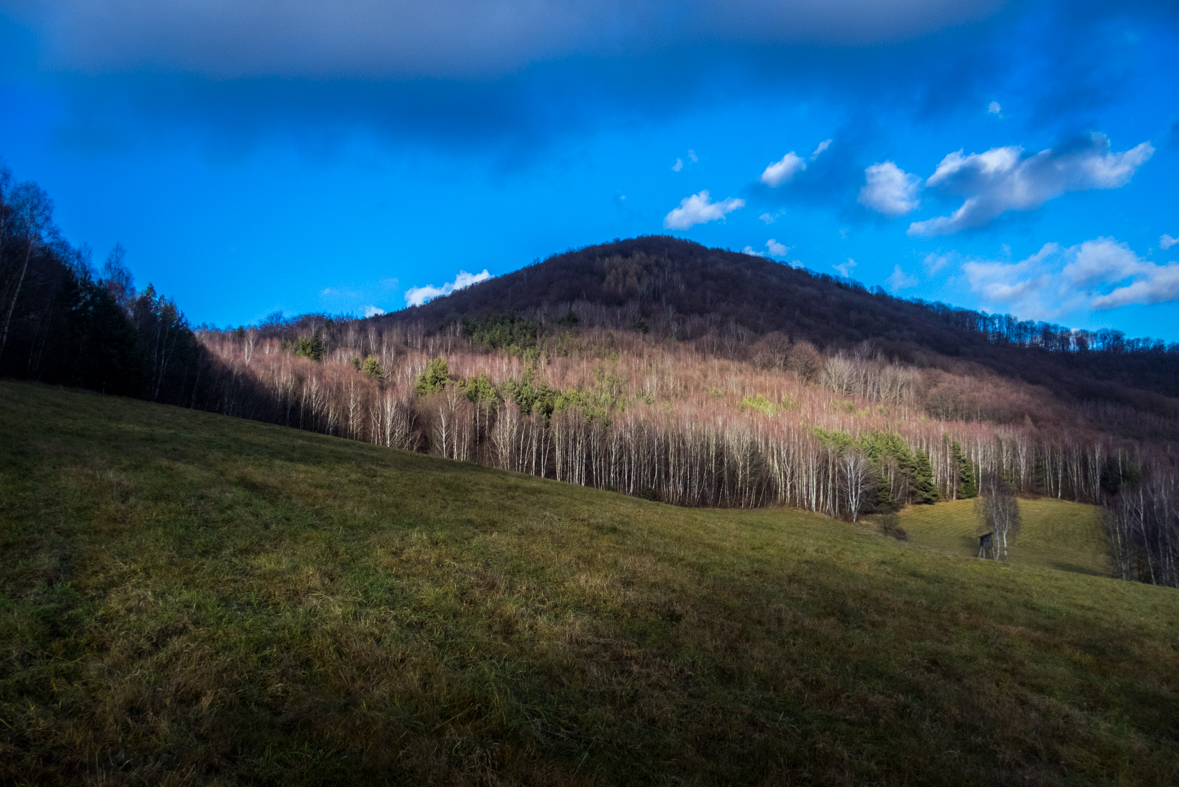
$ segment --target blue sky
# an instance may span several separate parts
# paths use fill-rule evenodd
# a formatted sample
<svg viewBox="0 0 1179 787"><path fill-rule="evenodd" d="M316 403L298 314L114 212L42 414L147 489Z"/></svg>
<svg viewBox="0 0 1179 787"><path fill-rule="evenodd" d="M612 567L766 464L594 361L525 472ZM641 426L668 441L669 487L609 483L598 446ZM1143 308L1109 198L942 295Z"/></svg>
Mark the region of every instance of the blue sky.
<svg viewBox="0 0 1179 787"><path fill-rule="evenodd" d="M1179 341L1179 201L1179 11L1173 2L1038 2L915 0L735 0L731 2L450 0L431 2L227 0L141 2L137 0L0 0L0 157L18 178L38 181L56 201L58 222L72 242L93 246L96 263L119 241L137 281L174 296L193 323L253 323L274 310L352 312L398 308L482 274L499 275L564 249L640 234L666 233L884 287L897 293L1086 328L1110 327Z"/></svg>

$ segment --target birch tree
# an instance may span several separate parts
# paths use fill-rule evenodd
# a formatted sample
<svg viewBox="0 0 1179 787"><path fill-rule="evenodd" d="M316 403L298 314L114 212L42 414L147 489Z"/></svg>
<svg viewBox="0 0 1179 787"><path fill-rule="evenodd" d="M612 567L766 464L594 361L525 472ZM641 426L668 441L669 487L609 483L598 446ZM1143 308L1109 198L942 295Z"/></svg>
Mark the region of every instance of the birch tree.
<svg viewBox="0 0 1179 787"><path fill-rule="evenodd" d="M13 316L33 258L44 242L44 236L51 226L53 204L46 193L33 182L16 185L0 203L0 212L9 211L11 216L3 230L4 234L19 236L17 271L10 282L5 282L4 292L6 303L0 304L0 308L4 308L4 320L0 336L0 356L2 356L8 340Z"/></svg>
<svg viewBox="0 0 1179 787"><path fill-rule="evenodd" d="M983 475L975 508L981 530L980 535L993 532L995 541L994 556L996 560L1002 555L1003 559L1009 559L1009 541L1014 538L1021 526L1021 518L1017 499L1014 492L998 472L988 472Z"/></svg>

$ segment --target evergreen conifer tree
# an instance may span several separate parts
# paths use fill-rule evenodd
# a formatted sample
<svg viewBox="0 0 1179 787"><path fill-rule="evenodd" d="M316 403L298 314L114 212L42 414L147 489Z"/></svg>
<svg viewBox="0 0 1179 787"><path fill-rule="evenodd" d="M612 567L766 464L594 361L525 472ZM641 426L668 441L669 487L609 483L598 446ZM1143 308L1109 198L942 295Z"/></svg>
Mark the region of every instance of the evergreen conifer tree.
<svg viewBox="0 0 1179 787"><path fill-rule="evenodd" d="M952 457L956 467L958 480L957 491L957 499L970 499L978 496L978 487L973 469L968 459L963 452L959 443L955 440L951 443Z"/></svg>
<svg viewBox="0 0 1179 787"><path fill-rule="evenodd" d="M377 359L370 355L364 361L361 371L367 376L378 381L384 380L384 372Z"/></svg>
<svg viewBox="0 0 1179 787"><path fill-rule="evenodd" d="M914 464L914 472L911 490L912 501L916 504L932 504L937 502L940 496L933 479L933 473L931 463L928 454L923 450L916 450Z"/></svg>
<svg viewBox="0 0 1179 787"><path fill-rule="evenodd" d="M306 337L299 337L296 343L295 355L298 356L306 357L316 362L322 362L325 351L324 343L318 330L310 338Z"/></svg>
<svg viewBox="0 0 1179 787"><path fill-rule="evenodd" d="M437 391L441 391L450 380L448 365L444 358L439 357L430 361L427 367L419 376L415 385L415 393L419 396L426 396Z"/></svg>

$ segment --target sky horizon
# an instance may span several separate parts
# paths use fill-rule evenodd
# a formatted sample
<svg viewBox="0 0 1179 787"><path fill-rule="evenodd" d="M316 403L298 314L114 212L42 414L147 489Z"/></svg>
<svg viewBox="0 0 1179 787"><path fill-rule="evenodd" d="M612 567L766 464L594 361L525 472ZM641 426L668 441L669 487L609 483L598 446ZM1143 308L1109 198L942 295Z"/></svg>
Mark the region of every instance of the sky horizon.
<svg viewBox="0 0 1179 787"><path fill-rule="evenodd" d="M393 310L573 248L639 235L668 234L882 287L891 293L1084 329L1115 328L1131 336L1179 341L1179 204L1173 193L1179 166L1179 7L1162 1L964 0L737 0L720 12L708 3L442 0L431 4L347 0L328 6L308 0L177 3L0 0L0 163L44 188L55 201L57 222L71 243L92 246L97 267L118 242L136 279L174 298L193 324L251 325L274 311L370 314Z"/></svg>

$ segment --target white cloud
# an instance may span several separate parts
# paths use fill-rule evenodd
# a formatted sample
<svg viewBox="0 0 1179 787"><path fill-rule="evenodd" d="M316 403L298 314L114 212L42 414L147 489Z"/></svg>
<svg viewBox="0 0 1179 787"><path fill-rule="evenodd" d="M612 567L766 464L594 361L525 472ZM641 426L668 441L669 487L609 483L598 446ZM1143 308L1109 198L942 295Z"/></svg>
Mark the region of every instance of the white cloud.
<svg viewBox="0 0 1179 787"><path fill-rule="evenodd" d="M1103 284L1123 281L1147 270L1152 265L1141 260L1137 256L1127 245L1118 243L1111 238L1100 238L1093 241L1087 241L1068 250L1069 261L1064 266L1063 273L1069 284L1082 289L1089 289Z"/></svg>
<svg viewBox="0 0 1179 787"><path fill-rule="evenodd" d="M386 301L393 297L399 288L399 282L395 277L382 280L361 282L341 283L319 290L319 309L329 313L352 314L362 313L366 317L385 312L372 304L376 301Z"/></svg>
<svg viewBox="0 0 1179 787"><path fill-rule="evenodd" d="M455 281L452 286L452 290L459 290L492 278L487 269L477 274L472 274L460 271Z"/></svg>
<svg viewBox="0 0 1179 787"><path fill-rule="evenodd" d="M907 234L919 236L952 234L964 229L983 225L1007 210L1031 210L1068 191L1118 188L1127 184L1137 169L1153 155L1155 149L1148 141L1122 153L1111 153L1108 139L1098 133L1081 142L1046 150L1024 157L1022 148L1012 146L992 149L980 154L965 156L959 151L946 156L925 185L967 198L953 214L911 224Z"/></svg>
<svg viewBox="0 0 1179 787"><path fill-rule="evenodd" d="M1159 244L1161 249L1166 250L1179 243L1179 239L1173 237L1168 234L1165 234L1160 237Z"/></svg>
<svg viewBox="0 0 1179 787"><path fill-rule="evenodd" d="M461 270L454 281L438 287L431 285L410 288L405 294L407 306L420 306L434 298L446 295L492 278L488 270L484 269L481 273L471 274Z"/></svg>
<svg viewBox="0 0 1179 787"><path fill-rule="evenodd" d="M852 258L848 258L847 262L831 266L839 272L842 277L846 278L850 278L851 271L858 265Z"/></svg>
<svg viewBox="0 0 1179 787"><path fill-rule="evenodd" d="M705 223L724 218L725 215L745 205L744 199L731 198L715 203L710 200L708 190L703 190L697 194L684 198L678 207L669 212L664 220L664 228L685 230L697 224Z"/></svg>
<svg viewBox="0 0 1179 787"><path fill-rule="evenodd" d="M1095 298L1092 303L1092 307L1097 310L1105 310L1133 304L1152 304L1179 300L1179 264L1170 264L1165 266L1152 265L1150 270L1146 271L1143 276L1125 286L1113 290L1109 293Z"/></svg>
<svg viewBox="0 0 1179 787"><path fill-rule="evenodd" d="M791 180L797 173L806 169L806 162L793 151L784 155L782 159L767 166L760 178L761 182L773 188L777 187Z"/></svg>
<svg viewBox="0 0 1179 787"><path fill-rule="evenodd" d="M1037 253L1020 262L970 261L961 265L972 290L979 295L986 308L1011 311L1026 319L1055 319L1067 312L1105 310L1133 304L1146 304L1179 300L1179 263L1160 265L1141 259L1127 245L1112 238L1098 238L1067 248L1054 243L1045 244Z"/></svg>
<svg viewBox="0 0 1179 787"><path fill-rule="evenodd" d="M1057 252L1056 244L1047 244L1041 251L1025 260L1017 263L987 262L968 262L962 266L972 290L980 296L984 304L1001 306L1011 309L1022 318L1054 318L1067 309L1059 307L1049 308L1043 298L1043 292L1050 283L1050 277L1042 271L1044 260Z"/></svg>
<svg viewBox="0 0 1179 787"><path fill-rule="evenodd" d="M1001 108L1000 104L996 101L991 101L988 107L987 112L990 114L1001 115Z"/></svg>
<svg viewBox="0 0 1179 787"><path fill-rule="evenodd" d="M1075 259L1065 267L1064 273L1073 286L1084 288L1089 291L1108 285L1113 285L1109 292L1102 292L1092 300L1093 309L1103 310L1131 304L1147 304L1179 300L1179 264L1172 263L1160 265L1140 259L1124 244L1118 244L1112 239L1099 239L1081 244Z"/></svg>
<svg viewBox="0 0 1179 787"><path fill-rule="evenodd" d="M946 254L930 253L922 260L927 273L931 275L935 274L947 265L953 259L957 259L958 255L955 253Z"/></svg>
<svg viewBox="0 0 1179 787"><path fill-rule="evenodd" d="M867 207L885 215L898 216L914 210L919 204L917 193L920 187L920 177L904 172L891 161L886 161L868 166L865 171L865 183L860 192L858 201Z"/></svg>
<svg viewBox="0 0 1179 787"><path fill-rule="evenodd" d="M671 168L673 171L678 172L682 171L686 167L684 159L677 157L675 163ZM687 150L687 161L688 165L697 163L699 159L694 150Z"/></svg>
<svg viewBox="0 0 1179 787"><path fill-rule="evenodd" d="M898 263L894 268L894 272L887 278L886 283L891 291L895 291L916 286L919 282L917 278L906 274Z"/></svg>
<svg viewBox="0 0 1179 787"><path fill-rule="evenodd" d="M817 159L819 155L828 149L833 140L831 139L827 139L820 143L812 154L809 160L813 161Z"/></svg>
<svg viewBox="0 0 1179 787"><path fill-rule="evenodd" d="M410 288L405 295L406 302L408 306L420 306L432 299L449 293L444 288L440 288L429 285Z"/></svg>
<svg viewBox="0 0 1179 787"><path fill-rule="evenodd" d="M765 243L766 252L755 251L751 246L746 246L741 252L750 255L764 258L769 257L784 257L788 255L790 248L780 243L774 239L770 239Z"/></svg>
<svg viewBox="0 0 1179 787"><path fill-rule="evenodd" d="M767 225L769 225L775 222L777 218L784 214L780 211L772 214L767 212L760 215L759 219Z"/></svg>

